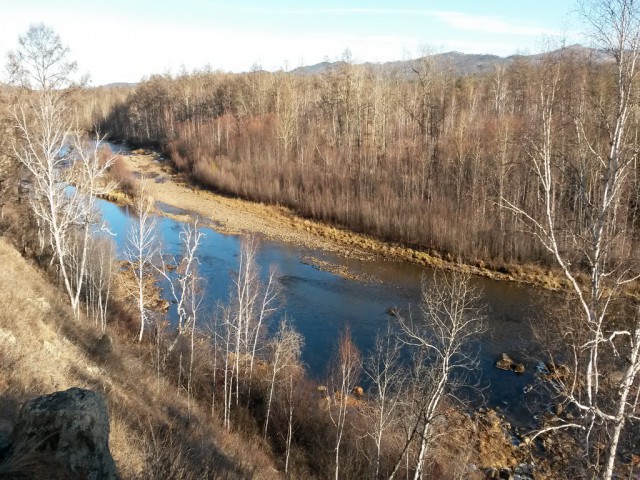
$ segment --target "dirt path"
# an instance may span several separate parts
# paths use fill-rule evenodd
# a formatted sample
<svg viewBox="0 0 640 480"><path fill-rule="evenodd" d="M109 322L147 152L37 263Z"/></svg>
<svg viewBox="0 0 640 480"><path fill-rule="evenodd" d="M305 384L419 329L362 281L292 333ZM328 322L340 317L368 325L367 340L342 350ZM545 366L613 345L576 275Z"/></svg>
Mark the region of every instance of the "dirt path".
<svg viewBox="0 0 640 480"><path fill-rule="evenodd" d="M516 281L558 289L561 285L556 276L552 276L536 267L503 267L500 272L486 267L480 262L475 265L463 265L420 251L384 242L362 235L299 217L289 209L222 196L192 185L184 174L176 174L167 161L159 161L156 155L139 155L133 154L125 157L128 168L138 176L144 175L148 193L157 201L197 213L213 222L217 231L231 234L258 233L276 241L339 254L347 258L356 258L364 260L384 259L406 261L427 267L440 267L451 270L461 270L493 279ZM315 267L349 277L349 273L339 266L332 266L319 263Z"/></svg>

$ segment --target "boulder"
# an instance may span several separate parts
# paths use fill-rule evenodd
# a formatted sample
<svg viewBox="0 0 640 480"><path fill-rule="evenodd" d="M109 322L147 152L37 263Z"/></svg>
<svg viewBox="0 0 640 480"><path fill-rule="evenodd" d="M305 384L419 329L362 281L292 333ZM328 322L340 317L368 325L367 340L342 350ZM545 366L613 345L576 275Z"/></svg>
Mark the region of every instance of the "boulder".
<svg viewBox="0 0 640 480"><path fill-rule="evenodd" d="M168 300L164 299L162 299L158 302L157 307L157 309L160 311L164 312L168 311L171 305L171 304Z"/></svg>
<svg viewBox="0 0 640 480"><path fill-rule="evenodd" d="M514 478L510 469L508 468L501 468L499 474L499 479L502 480L514 480Z"/></svg>
<svg viewBox="0 0 640 480"><path fill-rule="evenodd" d="M525 372L525 368L524 364L518 363L516 363L512 365L512 369L515 373L520 375L524 373Z"/></svg>
<svg viewBox="0 0 640 480"><path fill-rule="evenodd" d="M514 372L519 375L525 373L525 365L521 363L516 363L507 353L502 353L495 363L496 367L503 370L510 370Z"/></svg>
<svg viewBox="0 0 640 480"><path fill-rule="evenodd" d="M21 410L12 435L12 446L7 457L0 468L0 477L4 474L18 478L31 478L36 470L46 465L48 478L54 479L71 478L78 478L94 480L118 478L114 461L109 450L109 421L106 403L102 395L92 391L78 388L71 389L31 399L24 404Z"/></svg>
<svg viewBox="0 0 640 480"><path fill-rule="evenodd" d="M548 362L546 365L547 372L552 378L556 378L562 380L564 380L570 376L571 371L566 365L562 364L557 364L553 362Z"/></svg>
<svg viewBox="0 0 640 480"><path fill-rule="evenodd" d="M507 354L506 353L502 353L498 360L496 361L495 366L500 369L507 370L511 370L514 363L513 359Z"/></svg>
<svg viewBox="0 0 640 480"><path fill-rule="evenodd" d="M485 470L485 479L488 480L495 480L499 479L500 471L497 469L492 467Z"/></svg>

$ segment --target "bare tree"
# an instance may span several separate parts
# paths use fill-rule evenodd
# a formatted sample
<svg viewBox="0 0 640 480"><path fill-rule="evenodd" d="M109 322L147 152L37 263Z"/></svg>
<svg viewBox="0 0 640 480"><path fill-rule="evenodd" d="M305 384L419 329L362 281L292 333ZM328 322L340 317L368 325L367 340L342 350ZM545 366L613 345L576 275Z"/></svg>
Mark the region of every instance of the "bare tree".
<svg viewBox="0 0 640 480"><path fill-rule="evenodd" d="M293 328L286 318L280 322L278 330L275 334L273 339L269 343L270 354L268 358L271 368L271 377L269 383L269 389L263 434L264 438L267 438L268 427L271 411L271 407L275 390L283 380L290 381L293 376L292 372L286 375L287 371L294 370L299 368L301 351L303 344L303 336ZM284 378L280 378L281 373L285 373Z"/></svg>
<svg viewBox="0 0 640 480"><path fill-rule="evenodd" d="M230 307L222 305L219 313L216 317L217 329L221 333L216 333L216 341L219 336L223 347L222 353L223 373L223 386L224 390L223 397L223 425L226 430L230 430L230 416L233 394L235 368L235 363L232 357L234 350L234 337L238 335L235 323L233 321L234 317ZM217 360L216 356L213 360Z"/></svg>
<svg viewBox="0 0 640 480"><path fill-rule="evenodd" d="M405 378L405 372L401 364L400 356L401 352L401 343L396 333L391 330L390 323L384 333L379 333L376 337L373 350L365 359L363 363L363 372L370 382L371 387L366 401L360 409L361 414L365 417L369 426L366 435L372 439L375 445L375 455L373 465L373 478L379 478L383 439L386 432L395 425L398 420L398 409L401 399L400 395Z"/></svg>
<svg viewBox="0 0 640 480"><path fill-rule="evenodd" d="M102 181L113 160L113 156L106 158L99 156L99 137L93 145L81 139L68 100L69 92L75 85L72 79L77 64L68 60L69 50L63 46L58 35L49 27L40 24L31 26L26 34L19 37L17 49L9 53L8 69L12 82L21 87L12 111L17 140L13 147L15 155L31 174L33 182L32 208L40 223L46 230L45 237L49 240L60 277L66 290L73 310L78 315L85 268L93 207L94 195L114 187ZM68 257L70 253L71 243L79 241L80 249L76 249L73 262L76 266L73 277ZM77 189L75 195L69 195L66 190L69 184L74 184Z"/></svg>
<svg viewBox="0 0 640 480"><path fill-rule="evenodd" d="M259 293L259 274L255 259L257 252L257 246L255 238L249 238L243 242L240 253L238 273L234 283L235 288L234 311L235 346L234 353L234 371L236 378L236 406L239 402L239 381L241 373L241 367L245 366L247 359L246 355L249 349L251 335L257 300Z"/></svg>
<svg viewBox="0 0 640 480"><path fill-rule="evenodd" d="M347 326L341 335L335 356L330 369L329 385L332 393L331 402L329 406L329 417L335 428L334 448L335 452L335 465L334 476L335 480L339 480L340 450L348 414L350 408L349 401L351 395L358 382L361 369L361 359L359 350L353 342L351 338L350 328Z"/></svg>
<svg viewBox="0 0 640 480"><path fill-rule="evenodd" d="M639 278L637 267L616 253L617 239L621 232L617 218L622 204L630 171L634 168L637 156L636 132L629 128L637 98L637 63L640 52L640 5L632 0L596 0L583 3L583 15L592 28L596 44L615 61L615 100L611 106L598 105L599 124L605 128L595 133L583 109L574 114L575 136L582 160L587 166L583 182L576 201L580 217L574 225L561 217L559 190L562 172L555 158L558 108L556 94L561 75L560 61L549 54L541 66L539 90L541 107L537 121L538 132L529 141L529 156L542 193L543 213L539 215L523 208L514 201L503 199L504 206L514 212L532 231L560 268L576 296L582 315L582 329L588 338L580 344L573 344L574 368L570 378L552 383L556 391L566 403L573 405L581 414L578 422L571 422L563 427L582 430L590 465L595 474L605 479L612 479L621 433L638 403L632 394L640 371L640 317L627 319L628 328L616 326L611 320L610 306L620 294L621 286ZM608 392L601 379L606 366L618 357L627 359L620 381ZM606 453L601 465L596 448L591 443L592 435L599 424L604 424L608 433ZM588 276L587 285L580 281L580 276L585 269Z"/></svg>
<svg viewBox="0 0 640 480"><path fill-rule="evenodd" d="M258 245L254 236L243 241L240 252L238 273L234 281L234 295L232 303L234 312L233 327L235 332L234 363L234 369L236 377L236 404L238 404L240 387L238 379L244 374L247 394L251 391L252 374L256 356L267 322L277 310L278 298L278 291L276 283L276 273L274 269L270 269L268 280L265 284L260 279L256 258Z"/></svg>
<svg viewBox="0 0 640 480"><path fill-rule="evenodd" d="M285 440L285 475L289 476L290 456L294 431L294 427L298 426L300 422L294 422L294 411L297 391L296 387L300 384L299 380L304 379L304 369L302 364L298 363L297 367L287 369L285 378L286 388L284 396L287 418L287 432Z"/></svg>
<svg viewBox="0 0 640 480"><path fill-rule="evenodd" d="M238 270L233 280L231 296L228 305L221 305L214 319L214 342L221 352L224 395L223 424L226 429L230 429L230 415L233 403L239 405L241 391L249 397L251 390L252 374L256 359L264 346L263 342L268 320L276 310L278 295L275 279L275 271L271 269L266 283L261 280L255 258L257 253L257 244L254 237L244 240L240 250ZM218 358L214 357L217 364Z"/></svg>
<svg viewBox="0 0 640 480"><path fill-rule="evenodd" d="M85 279L85 298L88 317L93 318L96 324L99 325L103 333L106 331L106 326L108 309L111 293L112 280L114 268L114 259L116 258L115 245L112 239L108 235L101 238L92 238L90 242Z"/></svg>
<svg viewBox="0 0 640 480"><path fill-rule="evenodd" d="M69 49L63 45L59 37L52 28L43 24L35 24L30 26L29 30L24 36L20 36L18 40L19 48L8 53L8 70L13 82L29 89L37 90L54 103L60 98L66 89L73 85L72 76L77 70L77 63L68 60Z"/></svg>
<svg viewBox="0 0 640 480"><path fill-rule="evenodd" d="M152 213L154 203L152 198L147 195L145 189L145 178L140 181L134 205L135 217L127 236L127 243L124 254L126 260L134 275L135 287L132 292L136 300L140 323L140 328L137 341L142 342L145 326L149 320L149 315L147 305L147 296L150 283L154 281L154 274L155 270L153 266L158 250L158 240L156 226L156 220Z"/></svg>
<svg viewBox="0 0 640 480"><path fill-rule="evenodd" d="M421 319L398 317L398 321L403 333L402 342L413 350L414 364L412 375L416 390L413 408L415 415L415 421L401 456L398 460L389 478L394 478L406 451L415 437L419 446L414 472L414 480L421 478L428 449L432 434L442 403L447 396L452 397L465 378L465 374L477 365L476 355L470 350L470 345L483 329L483 316L479 303L479 292L471 285L469 275L457 272L448 272L434 271L430 282L423 276L422 289Z"/></svg>
<svg viewBox="0 0 640 480"><path fill-rule="evenodd" d="M198 275L199 258L195 255L205 234L198 228L196 219L193 225L189 224L184 225L180 234L184 250L183 259L178 269L180 290L181 291L179 308L182 309L185 320L183 327L190 330L190 350L189 369L187 379L187 396L189 413L191 409L191 401L193 372L195 353L195 341L197 320L203 299L203 291L202 284L204 279Z"/></svg>
<svg viewBox="0 0 640 480"><path fill-rule="evenodd" d="M95 140L88 140L77 135L73 137L71 161L74 163L69 167L70 173L69 181L75 186L73 198L67 206L71 212L75 212L77 218L71 219L75 225L68 233L73 239L68 243L75 243L76 248L69 260L69 274L74 291L70 304L78 311L85 279L88 259L94 235L100 231L108 233L108 229L95 205L96 197L107 194L115 189L116 183L108 178L107 172L115 161L115 156L110 149L102 144L103 139L96 135Z"/></svg>
<svg viewBox="0 0 640 480"><path fill-rule="evenodd" d="M189 330L191 323L195 322L201 298L198 294L201 279L197 274L197 267L200 263L197 255L197 251L205 234L198 227L197 218L193 224L188 223L183 226L179 235L183 251L182 256L175 266L176 276L171 276L168 272L169 268L164 264L164 258L157 272L167 280L172 296L175 302L178 316L178 335Z"/></svg>

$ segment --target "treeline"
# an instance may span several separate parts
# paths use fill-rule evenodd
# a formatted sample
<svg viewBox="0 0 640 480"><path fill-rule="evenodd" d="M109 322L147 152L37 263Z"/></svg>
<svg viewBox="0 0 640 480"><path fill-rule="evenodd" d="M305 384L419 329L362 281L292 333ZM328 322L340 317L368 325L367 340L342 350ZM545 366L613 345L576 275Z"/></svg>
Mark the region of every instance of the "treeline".
<svg viewBox="0 0 640 480"><path fill-rule="evenodd" d="M590 194L593 170L585 159L590 149L605 153L610 140L606 132L617 90L612 63L591 60L584 49L558 49L542 57L521 58L486 75L457 76L427 56L413 62L413 75L396 74L344 62L318 75L255 71L244 74L226 74L207 71L150 77L113 108L100 127L114 138L162 148L179 168L203 185L231 195L290 207L300 214L336 224L383 239L440 252L466 261L551 262L541 244L501 205L509 201L534 214L542 213L541 185L532 161L544 132L538 120L548 99L542 94L554 74L559 77L553 99L553 159L562 176L561 188L556 191L557 216L569 225L581 221L580 201ZM637 167L625 188L616 228L624 234L617 255L625 256L633 246L639 204ZM627 134L636 146L636 104Z"/></svg>

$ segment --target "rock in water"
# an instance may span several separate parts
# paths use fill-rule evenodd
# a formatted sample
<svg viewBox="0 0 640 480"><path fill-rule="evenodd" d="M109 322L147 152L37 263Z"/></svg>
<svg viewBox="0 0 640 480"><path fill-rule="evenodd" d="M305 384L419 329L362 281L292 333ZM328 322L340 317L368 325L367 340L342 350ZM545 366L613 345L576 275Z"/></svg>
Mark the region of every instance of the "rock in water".
<svg viewBox="0 0 640 480"><path fill-rule="evenodd" d="M511 370L512 366L514 362L508 354L504 353L502 353L499 359L496 361L495 366L500 369L507 370Z"/></svg>
<svg viewBox="0 0 640 480"><path fill-rule="evenodd" d="M526 369L524 364L518 363L512 365L512 370L519 375L524 374Z"/></svg>
<svg viewBox="0 0 640 480"><path fill-rule="evenodd" d="M52 466L47 478L79 478L97 480L118 478L116 468L108 447L109 431L109 421L106 403L102 395L92 391L78 388L71 389L31 399L24 404L14 428L11 451L5 464L17 464L18 460L31 459L35 462L44 462Z"/></svg>

